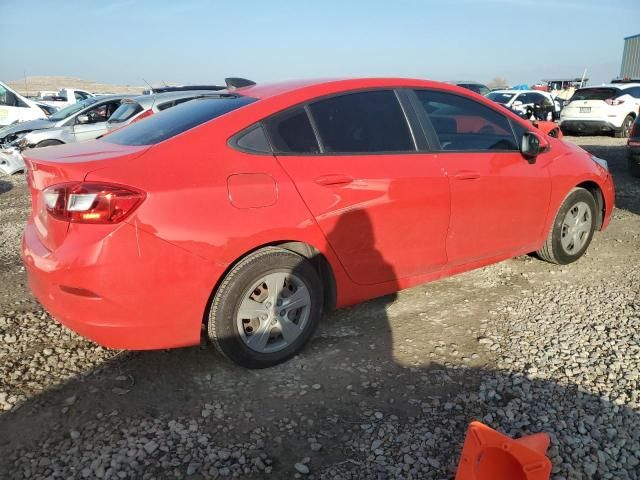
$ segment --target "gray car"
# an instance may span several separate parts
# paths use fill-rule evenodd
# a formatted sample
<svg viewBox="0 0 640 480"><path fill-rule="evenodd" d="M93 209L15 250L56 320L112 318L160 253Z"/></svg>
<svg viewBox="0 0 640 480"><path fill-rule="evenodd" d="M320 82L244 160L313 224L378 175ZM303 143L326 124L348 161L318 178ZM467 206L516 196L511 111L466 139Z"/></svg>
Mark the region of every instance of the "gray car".
<svg viewBox="0 0 640 480"><path fill-rule="evenodd" d="M144 95L127 98L123 100L120 106L112 115L106 125L107 130L111 131L125 126L138 120L193 99L209 95L219 95L226 92L208 90L187 90L181 91Z"/></svg>
<svg viewBox="0 0 640 480"><path fill-rule="evenodd" d="M107 131L107 121L118 108L124 99L131 97L131 95L114 95L101 97L91 97L62 109L45 119L32 120L8 126L0 129L0 170L10 174L24 169L24 164L21 153L25 149L79 142L97 138Z"/></svg>

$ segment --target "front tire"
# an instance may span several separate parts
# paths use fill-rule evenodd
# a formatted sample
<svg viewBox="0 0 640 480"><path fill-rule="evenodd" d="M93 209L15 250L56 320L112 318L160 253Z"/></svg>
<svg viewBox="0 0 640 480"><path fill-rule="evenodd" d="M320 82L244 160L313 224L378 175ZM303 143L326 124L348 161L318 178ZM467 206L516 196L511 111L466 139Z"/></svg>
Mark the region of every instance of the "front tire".
<svg viewBox="0 0 640 480"><path fill-rule="evenodd" d="M315 269L307 259L293 252L275 247L267 247L249 255L231 269L215 293L209 310L207 326L208 336L217 349L226 357L239 365L253 369L270 367L286 361L301 351L316 329L322 316L323 300L322 284Z"/></svg>
<svg viewBox="0 0 640 480"><path fill-rule="evenodd" d="M569 264L579 259L587 249L592 239L595 230L596 204L593 195L584 188L574 188L565 199L558 212L544 245L537 253L540 258L551 263L560 264Z"/></svg>

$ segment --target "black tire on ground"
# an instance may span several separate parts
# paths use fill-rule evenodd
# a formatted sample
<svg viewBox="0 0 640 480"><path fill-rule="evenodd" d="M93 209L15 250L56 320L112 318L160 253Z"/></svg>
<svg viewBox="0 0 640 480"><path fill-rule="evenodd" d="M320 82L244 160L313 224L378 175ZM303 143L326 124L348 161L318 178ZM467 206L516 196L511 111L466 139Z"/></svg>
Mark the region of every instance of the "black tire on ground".
<svg viewBox="0 0 640 480"><path fill-rule="evenodd" d="M208 312L207 329L209 339L224 356L243 367L255 369L270 367L286 361L301 351L316 330L323 313L323 287L317 272L308 260L302 256L290 251L275 247L267 247L251 254L243 259L229 271L215 293ZM309 292L310 300L309 314L305 326L295 341L278 351L268 353L253 351L242 338L236 319L241 303L254 284L267 275L278 272L293 275L302 282Z"/></svg>
<svg viewBox="0 0 640 480"><path fill-rule="evenodd" d="M614 132L614 137L617 138L626 138L629 136L634 119L631 115L627 115L624 120L620 129Z"/></svg>
<svg viewBox="0 0 640 480"><path fill-rule="evenodd" d="M627 161L628 161L628 165L630 174L635 177L639 177L640 179L640 159L636 160L633 159L629 157Z"/></svg>
<svg viewBox="0 0 640 480"><path fill-rule="evenodd" d="M555 218L550 231L543 247L536 252L539 257L548 262L562 265L571 263L579 259L587 249L592 239L595 230L596 210L596 203L594 197L588 190L581 188L574 188L567 196L561 206ZM590 212L591 224L590 228L587 233L586 241L580 249L574 252L567 252L562 244L563 222L568 212L581 202L586 204Z"/></svg>
<svg viewBox="0 0 640 480"><path fill-rule="evenodd" d="M57 140L50 139L48 140L44 140L35 145L36 149L37 148L50 146L61 145L65 143Z"/></svg>

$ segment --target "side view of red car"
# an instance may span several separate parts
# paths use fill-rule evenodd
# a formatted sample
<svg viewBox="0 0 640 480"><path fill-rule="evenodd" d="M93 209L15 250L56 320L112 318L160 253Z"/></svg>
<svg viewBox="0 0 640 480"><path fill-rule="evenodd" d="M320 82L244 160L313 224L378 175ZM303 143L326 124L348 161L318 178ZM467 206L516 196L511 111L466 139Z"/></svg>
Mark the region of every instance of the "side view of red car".
<svg viewBox="0 0 640 480"><path fill-rule="evenodd" d="M159 349L199 344L203 324L211 342L228 358L249 368L275 365L302 351L325 311L531 252L552 263L569 264L582 256L596 231L607 227L614 204L614 186L605 162L572 145L548 136L524 120L476 94L449 84L407 79L352 79L256 85L193 100L142 120L94 142L30 150L26 155L33 210L24 233L23 255L32 292L59 322L102 345L122 349Z"/></svg>

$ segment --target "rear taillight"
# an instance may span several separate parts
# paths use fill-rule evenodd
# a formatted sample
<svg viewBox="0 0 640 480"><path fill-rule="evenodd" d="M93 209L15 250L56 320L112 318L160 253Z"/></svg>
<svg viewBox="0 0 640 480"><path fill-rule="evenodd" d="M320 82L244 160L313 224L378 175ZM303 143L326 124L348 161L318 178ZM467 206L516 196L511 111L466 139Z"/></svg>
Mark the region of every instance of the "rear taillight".
<svg viewBox="0 0 640 480"><path fill-rule="evenodd" d="M134 123L145 118L150 116L154 113L152 109L149 109L133 120L132 121L131 123Z"/></svg>
<svg viewBox="0 0 640 480"><path fill-rule="evenodd" d="M606 103L613 106L616 106L621 104L624 103L624 100L618 99L610 98L605 100Z"/></svg>
<svg viewBox="0 0 640 480"><path fill-rule="evenodd" d="M57 219L80 223L109 224L120 222L137 208L146 196L142 191L118 185L97 183L67 183L51 186L43 191L44 201L47 211L50 215Z"/></svg>

